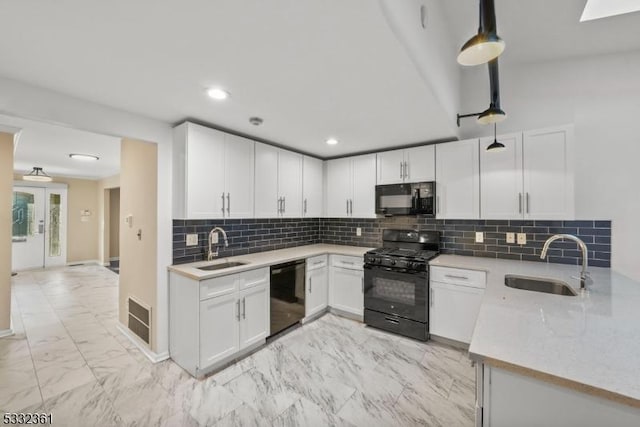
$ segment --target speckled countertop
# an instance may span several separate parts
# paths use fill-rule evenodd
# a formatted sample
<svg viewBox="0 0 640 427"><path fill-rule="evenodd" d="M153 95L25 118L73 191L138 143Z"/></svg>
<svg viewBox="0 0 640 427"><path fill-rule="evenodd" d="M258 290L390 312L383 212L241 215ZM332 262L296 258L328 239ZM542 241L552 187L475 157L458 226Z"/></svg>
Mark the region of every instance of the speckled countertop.
<svg viewBox="0 0 640 427"><path fill-rule="evenodd" d="M324 254L332 254L362 257L365 252L373 248L337 245L319 244L314 244L278 250L224 258L217 258L212 261L204 261L192 263L169 266L168 270L195 280L202 280L232 274L296 260ZM225 262L242 262L247 264L234 267L211 271L199 270L198 267L221 263Z"/></svg>
<svg viewBox="0 0 640 427"><path fill-rule="evenodd" d="M509 288L503 284L505 273L564 280L575 289L579 289L578 275L581 267L555 264L501 260L486 258L442 255L430 262L431 266L444 266L487 271L487 286L473 334L469 350L472 358L493 364L521 367L526 371L567 380L579 389L636 406L640 406L640 382L637 377L640 370L640 283L606 268L588 268L593 282L587 285L588 293L572 297Z"/></svg>

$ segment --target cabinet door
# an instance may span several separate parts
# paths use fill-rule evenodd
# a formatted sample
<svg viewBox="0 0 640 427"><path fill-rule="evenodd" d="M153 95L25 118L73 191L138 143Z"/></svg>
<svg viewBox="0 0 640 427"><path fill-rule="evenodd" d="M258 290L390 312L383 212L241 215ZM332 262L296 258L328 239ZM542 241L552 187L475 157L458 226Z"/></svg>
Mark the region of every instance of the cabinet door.
<svg viewBox="0 0 640 427"><path fill-rule="evenodd" d="M394 151L389 151L377 153L376 157L377 169L377 184L381 185L401 183L404 182L404 150L392 150Z"/></svg>
<svg viewBox="0 0 640 427"><path fill-rule="evenodd" d="M440 144L436 145L436 193L436 214L438 218L459 219L479 219L479 161L478 156L479 142L476 138L472 140L460 141Z"/></svg>
<svg viewBox="0 0 640 427"><path fill-rule="evenodd" d="M223 197L225 192L224 181L224 134L219 131L188 123L187 132L186 165L186 217L192 219L200 219L221 218L223 214Z"/></svg>
<svg viewBox="0 0 640 427"><path fill-rule="evenodd" d="M267 285L260 285L246 290L240 293L241 318L240 325L240 349L245 348L251 345L265 340L269 333L269 307L267 289Z"/></svg>
<svg viewBox="0 0 640 427"><path fill-rule="evenodd" d="M376 159L375 153L370 155L358 156L352 158L353 193L351 198L352 202L350 212L350 216L359 218L376 217L375 212Z"/></svg>
<svg viewBox="0 0 640 427"><path fill-rule="evenodd" d="M308 271L306 272L306 287L305 310L305 316L308 317L321 311L327 307L328 299L328 267L323 267Z"/></svg>
<svg viewBox="0 0 640 427"><path fill-rule="evenodd" d="M424 182L435 181L435 145L429 145L427 146L423 146L411 148L405 150L405 160L406 164L405 173L405 182Z"/></svg>
<svg viewBox="0 0 640 427"><path fill-rule="evenodd" d="M352 191L351 168L351 160L348 158L332 160L327 161L327 186L326 190L327 204L327 216L337 218L348 217L348 202L351 197Z"/></svg>
<svg viewBox="0 0 640 427"><path fill-rule="evenodd" d="M570 219L574 217L574 181L572 160L573 130L571 126L551 129L523 132L523 151L525 206L525 218L538 219Z"/></svg>
<svg viewBox="0 0 640 427"><path fill-rule="evenodd" d="M227 195L225 217L236 218L252 218L254 213L254 141L235 135L225 134L225 184Z"/></svg>
<svg viewBox="0 0 640 427"><path fill-rule="evenodd" d="M322 214L323 188L323 164L322 160L306 156L303 156L303 217L320 217Z"/></svg>
<svg viewBox="0 0 640 427"><path fill-rule="evenodd" d="M255 218L266 218L279 216L278 189L278 149L261 143L255 143Z"/></svg>
<svg viewBox="0 0 640 427"><path fill-rule="evenodd" d="M337 309L363 317L364 303L364 295L363 291L364 281L364 271L347 269L336 267L331 267L330 290L330 306Z"/></svg>
<svg viewBox="0 0 640 427"><path fill-rule="evenodd" d="M239 319L238 302L237 293L233 294L204 300L200 302L199 334L200 338L200 363L199 368L203 369L235 353L239 350Z"/></svg>
<svg viewBox="0 0 640 427"><path fill-rule="evenodd" d="M524 204L522 162L522 134L512 134L498 137L498 141L505 145L505 149L501 151L487 151L486 147L493 143L494 138L485 138L480 140L480 187L482 192L481 203L481 219L519 219L523 218Z"/></svg>
<svg viewBox="0 0 640 427"><path fill-rule="evenodd" d="M278 171L278 195L283 198L283 212L280 214L284 217L302 217L302 155L284 150L279 150Z"/></svg>
<svg viewBox="0 0 640 427"><path fill-rule="evenodd" d="M430 286L429 333L435 335L465 343L470 343L480 307L481 301L484 293L484 289L440 283L431 281Z"/></svg>

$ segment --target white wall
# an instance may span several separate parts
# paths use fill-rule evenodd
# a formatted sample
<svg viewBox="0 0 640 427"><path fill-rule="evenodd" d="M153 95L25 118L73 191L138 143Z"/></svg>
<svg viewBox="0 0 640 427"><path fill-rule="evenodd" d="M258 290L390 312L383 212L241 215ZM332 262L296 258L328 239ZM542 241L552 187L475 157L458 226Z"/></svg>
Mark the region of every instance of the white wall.
<svg viewBox="0 0 640 427"><path fill-rule="evenodd" d="M26 118L112 136L125 137L157 143L158 147L158 246L157 279L158 283L157 296L157 332L156 353L168 352L168 276L166 268L172 261L171 175L172 131L169 124L83 100L8 79L0 78L0 114Z"/></svg>
<svg viewBox="0 0 640 427"><path fill-rule="evenodd" d="M637 243L640 239L640 168L638 164L640 157L640 51L578 59L519 65L500 64L502 106L508 115L506 121L498 125L498 133L540 128L569 123L575 123L576 139L576 215L578 219L612 219L612 268L640 281L640 268ZM482 111L489 102L487 67L463 70L461 99L463 113ZM473 119L465 119L461 134L463 138L492 134L492 128L476 125Z"/></svg>

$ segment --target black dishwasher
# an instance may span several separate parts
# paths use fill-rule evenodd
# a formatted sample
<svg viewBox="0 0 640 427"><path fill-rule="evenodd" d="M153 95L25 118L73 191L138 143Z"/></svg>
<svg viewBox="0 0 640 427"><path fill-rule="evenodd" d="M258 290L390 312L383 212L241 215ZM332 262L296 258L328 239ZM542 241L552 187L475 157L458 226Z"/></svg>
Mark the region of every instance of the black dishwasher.
<svg viewBox="0 0 640 427"><path fill-rule="evenodd" d="M272 336L298 323L305 315L305 259L271 266L270 273L270 335Z"/></svg>

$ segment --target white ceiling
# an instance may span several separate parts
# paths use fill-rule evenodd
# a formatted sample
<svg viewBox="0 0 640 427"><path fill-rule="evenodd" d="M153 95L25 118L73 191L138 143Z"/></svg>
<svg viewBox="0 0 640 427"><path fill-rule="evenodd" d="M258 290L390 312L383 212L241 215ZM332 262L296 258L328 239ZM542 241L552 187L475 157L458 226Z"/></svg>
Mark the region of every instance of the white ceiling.
<svg viewBox="0 0 640 427"><path fill-rule="evenodd" d="M14 172L21 174L30 172L33 167L41 167L48 175L92 179L98 179L118 174L120 169L120 139L43 123L0 115L0 125L9 126L21 129L14 155ZM79 161L68 158L71 153L98 155L99 160L94 162Z"/></svg>
<svg viewBox="0 0 640 427"><path fill-rule="evenodd" d="M603 54L640 49L640 12L633 13L586 22L579 22L587 0L495 0L498 33L506 41L506 48L501 58L501 63L523 63L555 60L573 57ZM456 40L459 47L478 31L478 0L458 0L444 2L445 13L452 25Z"/></svg>
<svg viewBox="0 0 640 427"><path fill-rule="evenodd" d="M189 118L326 157L385 148L399 145L456 137L452 114L445 112L443 95L438 100L424 78L425 70L414 65L430 63L424 58L417 62L390 29L376 0L184 0L180 2L164 0L63 0L1 1L0 14L6 18L0 28L0 75L173 124ZM640 14L636 13L583 23L578 22L586 0L496 0L499 32L507 42L503 63L538 61L640 48ZM410 0L418 23L420 2L444 7L452 50L464 43L477 29L477 0ZM206 97L206 88L219 85L231 92L231 98L222 104ZM265 123L258 128L247 123L250 116L261 116ZM330 135L341 140L337 146L328 146L323 141Z"/></svg>

